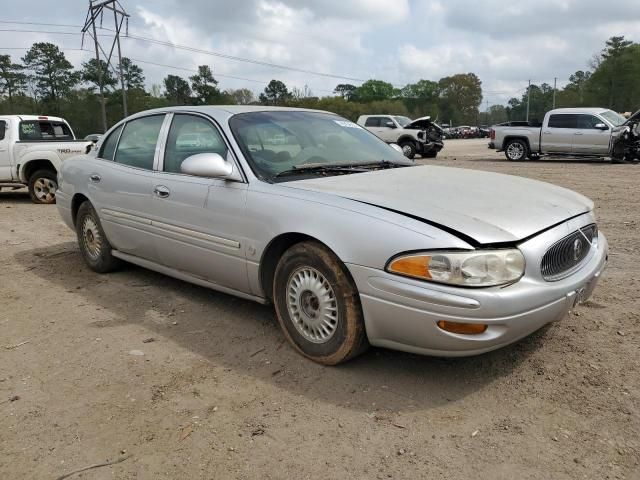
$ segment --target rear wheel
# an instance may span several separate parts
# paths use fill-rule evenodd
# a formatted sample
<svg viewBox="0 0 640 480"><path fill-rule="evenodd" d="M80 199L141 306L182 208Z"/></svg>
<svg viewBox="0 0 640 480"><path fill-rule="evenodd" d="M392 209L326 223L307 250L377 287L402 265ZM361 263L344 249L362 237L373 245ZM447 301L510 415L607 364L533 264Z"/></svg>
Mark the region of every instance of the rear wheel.
<svg viewBox="0 0 640 480"><path fill-rule="evenodd" d="M525 141L519 139L509 140L505 148L505 155L508 160L513 161L522 161L529 155L529 151L528 146Z"/></svg>
<svg viewBox="0 0 640 480"><path fill-rule="evenodd" d="M81 253L86 264L94 271L100 273L108 273L118 268L122 262L117 258L112 255L112 248L105 235L96 211L90 202L86 201L79 207L76 220L76 230Z"/></svg>
<svg viewBox="0 0 640 480"><path fill-rule="evenodd" d="M415 157L416 153L416 149L415 144L411 141L406 140L400 143L399 144L399 145L402 149L403 153L407 158L412 159Z"/></svg>
<svg viewBox="0 0 640 480"><path fill-rule="evenodd" d="M31 199L34 203L43 204L51 204L55 203L55 193L58 187L56 173L50 170L39 170L32 174L28 181L28 188Z"/></svg>
<svg viewBox="0 0 640 480"><path fill-rule="evenodd" d="M278 320L287 339L298 352L316 362L325 365L335 365L348 360L363 352L368 346L358 292L343 263L327 248L316 242L303 242L295 245L285 252L276 268L273 291L273 297Z"/></svg>

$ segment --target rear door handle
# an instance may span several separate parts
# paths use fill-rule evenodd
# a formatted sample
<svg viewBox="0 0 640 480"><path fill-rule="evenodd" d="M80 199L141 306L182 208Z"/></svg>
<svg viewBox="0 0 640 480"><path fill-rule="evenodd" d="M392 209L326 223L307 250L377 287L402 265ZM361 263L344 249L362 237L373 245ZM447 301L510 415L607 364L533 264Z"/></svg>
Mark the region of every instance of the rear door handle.
<svg viewBox="0 0 640 480"><path fill-rule="evenodd" d="M574 135L583 135L583 133L581 132L575 132Z"/></svg>
<svg viewBox="0 0 640 480"><path fill-rule="evenodd" d="M168 187L162 185L158 185L154 187L154 194L160 198L164 198L169 197L170 193L170 191Z"/></svg>
<svg viewBox="0 0 640 480"><path fill-rule="evenodd" d="M98 183L102 180L101 179L100 175L96 174L91 174L89 178L92 183Z"/></svg>
<svg viewBox="0 0 640 480"><path fill-rule="evenodd" d="M549 135L553 133L550 131L545 131L544 130L543 134Z"/></svg>

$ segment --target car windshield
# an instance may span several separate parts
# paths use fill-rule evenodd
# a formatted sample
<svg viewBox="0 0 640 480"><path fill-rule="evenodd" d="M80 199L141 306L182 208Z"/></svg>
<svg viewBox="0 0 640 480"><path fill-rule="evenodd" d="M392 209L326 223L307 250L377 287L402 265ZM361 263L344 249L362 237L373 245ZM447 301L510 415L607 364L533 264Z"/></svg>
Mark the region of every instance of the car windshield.
<svg viewBox="0 0 640 480"><path fill-rule="evenodd" d="M230 118L229 125L244 154L256 175L268 181L280 181L293 179L285 174L293 170L311 172L312 167L325 174L332 168L345 173L347 167L370 165L403 166L412 164L406 157L357 124L335 115L321 112L291 111L264 111L238 114Z"/></svg>
<svg viewBox="0 0 640 480"><path fill-rule="evenodd" d="M394 118L398 124L402 127L404 127L413 121L411 119L405 116L394 116Z"/></svg>
<svg viewBox="0 0 640 480"><path fill-rule="evenodd" d="M619 126L626 122L626 118L623 116L615 112L610 110L607 110L600 113L600 115L608 121L614 126Z"/></svg>

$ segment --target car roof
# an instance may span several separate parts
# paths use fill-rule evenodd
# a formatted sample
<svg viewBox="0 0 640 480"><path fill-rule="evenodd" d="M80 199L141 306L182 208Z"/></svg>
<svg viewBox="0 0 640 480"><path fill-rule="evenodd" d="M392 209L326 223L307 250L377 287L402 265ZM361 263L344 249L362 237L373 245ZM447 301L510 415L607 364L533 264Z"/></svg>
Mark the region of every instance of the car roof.
<svg viewBox="0 0 640 480"><path fill-rule="evenodd" d="M132 119L138 117L156 113L161 113L192 112L205 114L212 117L217 120L226 120L235 115L243 113L278 111L293 111L306 112L325 113L335 115L334 113L320 110L288 107L281 107L254 105L207 105L203 106L179 106L146 110L130 116L128 119Z"/></svg>
<svg viewBox="0 0 640 480"><path fill-rule="evenodd" d="M59 117L50 116L44 115L39 116L37 115L16 115L16 117L19 117L21 121L41 120L46 121L54 121L65 122L65 120Z"/></svg>
<svg viewBox="0 0 640 480"><path fill-rule="evenodd" d="M593 107L588 108L561 108L552 110L548 113L575 113L598 114L605 111L609 110L605 108Z"/></svg>

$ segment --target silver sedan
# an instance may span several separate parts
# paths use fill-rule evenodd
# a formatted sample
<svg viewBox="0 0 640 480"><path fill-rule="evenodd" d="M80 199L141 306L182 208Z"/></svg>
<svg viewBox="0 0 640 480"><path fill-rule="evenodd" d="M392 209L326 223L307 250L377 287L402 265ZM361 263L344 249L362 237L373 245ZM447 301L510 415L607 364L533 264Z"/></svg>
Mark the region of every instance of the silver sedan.
<svg viewBox="0 0 640 480"><path fill-rule="evenodd" d="M273 304L285 337L298 352L319 363L335 364L348 360L373 345L429 355L456 356L479 354L511 343L560 318L591 294L605 266L608 248L606 238L596 227L592 202L579 194L548 184L512 176L461 169L415 165L394 149L354 123L328 112L266 107L214 107L180 107L148 111L128 117L109 130L91 153L65 161L61 169L56 203L63 220L77 232L81 253L89 267L100 274L111 271L124 261L246 299Z"/></svg>

